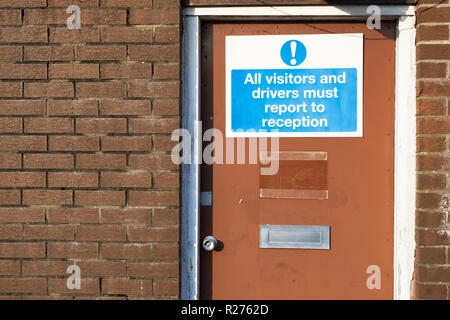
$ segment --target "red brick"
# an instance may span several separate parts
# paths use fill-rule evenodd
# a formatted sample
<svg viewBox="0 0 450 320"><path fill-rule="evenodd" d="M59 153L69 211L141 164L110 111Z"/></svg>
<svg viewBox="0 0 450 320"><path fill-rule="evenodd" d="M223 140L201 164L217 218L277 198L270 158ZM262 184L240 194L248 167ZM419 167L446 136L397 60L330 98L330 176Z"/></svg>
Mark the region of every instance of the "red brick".
<svg viewBox="0 0 450 320"><path fill-rule="evenodd" d="M49 100L47 103L47 111L49 115L64 115L68 116L85 115L98 115L98 102L90 100Z"/></svg>
<svg viewBox="0 0 450 320"><path fill-rule="evenodd" d="M33 240L74 240L74 227L65 225L24 225L24 239Z"/></svg>
<svg viewBox="0 0 450 320"><path fill-rule="evenodd" d="M48 186L52 188L59 188L57 187L64 188L62 187L69 188L98 188L98 173L82 173L76 172L78 173L64 172L48 172Z"/></svg>
<svg viewBox="0 0 450 320"><path fill-rule="evenodd" d="M173 45L129 45L128 51L130 60L135 61L179 61L179 45L171 44Z"/></svg>
<svg viewBox="0 0 450 320"><path fill-rule="evenodd" d="M0 225L0 239L5 240L22 240L23 238L23 229L22 225L18 225L8 224L6 225Z"/></svg>
<svg viewBox="0 0 450 320"><path fill-rule="evenodd" d="M72 205L72 190L23 190L23 203L27 205Z"/></svg>
<svg viewBox="0 0 450 320"><path fill-rule="evenodd" d="M442 213L436 212L418 211L416 214L416 220L415 218L416 226L421 227L436 228L441 227L445 227L445 223L446 224L444 215Z"/></svg>
<svg viewBox="0 0 450 320"><path fill-rule="evenodd" d="M154 151L172 151L172 149L179 143L178 139L177 141L172 141L170 135L155 135L153 140L154 144Z"/></svg>
<svg viewBox="0 0 450 320"><path fill-rule="evenodd" d="M101 0L101 6L104 7L124 8L129 7L133 8L138 7L152 7L152 0L128 0L125 2L122 0Z"/></svg>
<svg viewBox="0 0 450 320"><path fill-rule="evenodd" d="M3 98L9 98L22 97L22 82L0 82L0 97Z"/></svg>
<svg viewBox="0 0 450 320"><path fill-rule="evenodd" d="M158 115L179 115L180 111L179 104L179 100L173 99L164 100L160 99L156 99L154 100L153 101L153 114Z"/></svg>
<svg viewBox="0 0 450 320"><path fill-rule="evenodd" d="M415 286L415 293L416 299L434 299L432 300L441 299L447 299L447 286L443 285L425 284L418 284L418 282Z"/></svg>
<svg viewBox="0 0 450 320"><path fill-rule="evenodd" d="M73 119L69 118L24 118L24 132L29 133L72 133L74 130L74 126Z"/></svg>
<svg viewBox="0 0 450 320"><path fill-rule="evenodd" d="M0 172L0 187L45 187L46 183L45 173L43 172Z"/></svg>
<svg viewBox="0 0 450 320"><path fill-rule="evenodd" d="M126 24L127 14L126 10L96 9L83 9L81 12L82 25L106 25L110 24L114 25L121 24ZM42 25L53 24L65 25L70 15L66 12L66 8L53 8L45 10L37 9L24 9L24 24Z"/></svg>
<svg viewBox="0 0 450 320"><path fill-rule="evenodd" d="M157 225L175 225L179 224L179 210L177 209L154 209L154 212L152 216L152 224Z"/></svg>
<svg viewBox="0 0 450 320"><path fill-rule="evenodd" d="M170 262L128 262L128 274L130 277L137 278L176 277L177 277L179 272L179 267L178 263Z"/></svg>
<svg viewBox="0 0 450 320"><path fill-rule="evenodd" d="M33 223L34 222L44 222L45 218L44 208L0 208L0 223L23 222Z"/></svg>
<svg viewBox="0 0 450 320"><path fill-rule="evenodd" d="M98 133L127 133L127 121L124 117L123 119L119 118L83 118L81 119L77 119L77 133L83 133L87 134Z"/></svg>
<svg viewBox="0 0 450 320"><path fill-rule="evenodd" d="M179 257L179 248L178 244L157 243L153 245L153 250L154 258L160 260L177 260Z"/></svg>
<svg viewBox="0 0 450 320"><path fill-rule="evenodd" d="M180 178L178 173L158 172L157 172L153 174L154 180L154 188L178 188L179 186L179 182Z"/></svg>
<svg viewBox="0 0 450 320"><path fill-rule="evenodd" d="M100 100L100 114L105 115L150 115L150 100Z"/></svg>
<svg viewBox="0 0 450 320"><path fill-rule="evenodd" d="M153 3L153 7L156 8L179 8L180 6L180 1L178 0L154 0Z"/></svg>
<svg viewBox="0 0 450 320"><path fill-rule="evenodd" d="M48 0L48 7L61 7L66 8L71 5L76 5L80 7L80 8L97 7L99 6L99 0Z"/></svg>
<svg viewBox="0 0 450 320"><path fill-rule="evenodd" d="M134 242L142 242L153 241L157 242L166 241L178 241L179 237L179 230L177 227L169 226L165 227L128 227L128 240Z"/></svg>
<svg viewBox="0 0 450 320"><path fill-rule="evenodd" d="M66 25L63 27L49 27L50 35L50 42L55 43L93 43L100 42L100 28L96 27L88 27L84 26L80 29L68 29Z"/></svg>
<svg viewBox="0 0 450 320"><path fill-rule="evenodd" d="M163 27L156 27L155 30L155 42L166 43L168 43L179 42L180 38L180 34L179 27L177 26L165 26Z"/></svg>
<svg viewBox="0 0 450 320"><path fill-rule="evenodd" d="M0 257L3 258L45 258L45 243L32 243L4 242L0 242Z"/></svg>
<svg viewBox="0 0 450 320"><path fill-rule="evenodd" d="M13 118L10 117L6 118L0 118L0 133L21 133L22 131L22 119L20 118Z"/></svg>
<svg viewBox="0 0 450 320"><path fill-rule="evenodd" d="M131 9L129 15L129 23L132 24L143 25L147 25L174 24L178 24L180 20L180 11L172 9L168 10L152 9Z"/></svg>
<svg viewBox="0 0 450 320"><path fill-rule="evenodd" d="M425 8L419 8L417 11L418 22L420 23L431 22L443 22L448 23L449 21L448 17L450 16L450 7L429 7Z"/></svg>
<svg viewBox="0 0 450 320"><path fill-rule="evenodd" d="M99 213L98 209L92 208L47 208L47 221L51 223L99 223Z"/></svg>
<svg viewBox="0 0 450 320"><path fill-rule="evenodd" d="M47 5L46 0L0 0L0 7L22 8L37 7L46 7Z"/></svg>
<svg viewBox="0 0 450 320"><path fill-rule="evenodd" d="M72 46L24 46L24 60L27 61L70 61L74 60L74 51Z"/></svg>
<svg viewBox="0 0 450 320"><path fill-rule="evenodd" d="M105 137L101 137L102 150L105 151L149 151L151 148L151 140L149 136L129 136L125 137L119 136L107 136Z"/></svg>
<svg viewBox="0 0 450 320"><path fill-rule="evenodd" d="M162 170L175 169L179 167L173 163L170 155L160 154L156 154L154 155L129 155L129 165L131 169L154 170Z"/></svg>
<svg viewBox="0 0 450 320"><path fill-rule="evenodd" d="M0 151L42 151L46 150L46 137L42 136L0 136Z"/></svg>
<svg viewBox="0 0 450 320"><path fill-rule="evenodd" d="M179 84L176 82L152 82L134 81L129 83L129 93L128 93L130 97L138 97L143 98L148 97L154 98L177 97L179 96Z"/></svg>
<svg viewBox="0 0 450 320"><path fill-rule="evenodd" d="M80 82L76 84L77 97L90 98L95 98L104 97L115 98L126 97L126 84L121 82Z"/></svg>
<svg viewBox="0 0 450 320"><path fill-rule="evenodd" d="M154 281L154 294L157 296L177 296L179 292L179 282L176 280L160 280L158 279Z"/></svg>
<svg viewBox="0 0 450 320"><path fill-rule="evenodd" d="M96 46L90 45L92 46L80 46L76 48L76 60L92 61L92 60L96 61L100 60L105 61L126 60L127 51L125 45L108 45Z"/></svg>
<svg viewBox="0 0 450 320"><path fill-rule="evenodd" d="M179 191L129 191L129 204L133 206L175 206L179 205Z"/></svg>
<svg viewBox="0 0 450 320"><path fill-rule="evenodd" d="M101 42L119 42L124 43L128 42L139 43L139 42L144 43L153 43L153 28L131 27L106 27L102 29L101 38Z"/></svg>
<svg viewBox="0 0 450 320"><path fill-rule="evenodd" d="M45 111L45 100L0 100L0 114L3 115L43 115Z"/></svg>
<svg viewBox="0 0 450 320"><path fill-rule="evenodd" d="M417 133L431 134L435 133L448 134L450 133L450 118L446 117L447 118L439 118L435 117L437 118L418 118L417 123Z"/></svg>
<svg viewBox="0 0 450 320"><path fill-rule="evenodd" d="M76 159L77 161L77 168L80 169L125 169L126 165L126 155L110 154L97 154L93 155L89 154L78 154Z"/></svg>
<svg viewBox="0 0 450 320"><path fill-rule="evenodd" d="M79 225L76 230L76 236L78 240L89 241L122 241L126 240L126 226L106 225Z"/></svg>
<svg viewBox="0 0 450 320"><path fill-rule="evenodd" d="M417 189L420 190L434 190L445 189L446 185L446 176L443 174L418 174L417 177Z"/></svg>
<svg viewBox="0 0 450 320"><path fill-rule="evenodd" d="M150 173L143 172L143 173L107 172L101 172L101 187L104 188L150 188L152 184L152 181Z"/></svg>
<svg viewBox="0 0 450 320"><path fill-rule="evenodd" d="M15 205L20 204L20 191L18 190L0 190L0 205Z"/></svg>
<svg viewBox="0 0 450 320"><path fill-rule="evenodd" d="M52 79L99 79L99 64L49 64L49 78Z"/></svg>
<svg viewBox="0 0 450 320"><path fill-rule="evenodd" d="M154 73L153 77L156 79L178 79L180 75L180 71L179 64L177 63L160 63L155 65L154 69Z"/></svg>
<svg viewBox="0 0 450 320"><path fill-rule="evenodd" d="M125 205L125 191L102 191L98 190L96 191L75 191L75 204L83 206L121 206Z"/></svg>
<svg viewBox="0 0 450 320"><path fill-rule="evenodd" d="M91 136L49 136L49 149L52 151L95 151L99 150L99 138Z"/></svg>
<svg viewBox="0 0 450 320"><path fill-rule="evenodd" d="M152 255L152 244L126 244L122 243L118 244L114 243L104 243L102 245L101 254L103 259L116 259L139 260L147 260L151 259Z"/></svg>
<svg viewBox="0 0 450 320"><path fill-rule="evenodd" d="M21 11L19 10L0 10L0 25L21 25Z"/></svg>
<svg viewBox="0 0 450 320"><path fill-rule="evenodd" d="M129 119L129 127L130 133L170 133L174 130L179 128L180 124L178 118L161 118L157 119L151 118Z"/></svg>
<svg viewBox="0 0 450 320"><path fill-rule="evenodd" d="M7 62L21 61L22 59L22 47L20 46L0 46L0 61L9 61Z"/></svg>
<svg viewBox="0 0 450 320"><path fill-rule="evenodd" d="M72 82L57 81L53 81L48 83L24 83L24 91L25 97L35 97L40 98L47 97L51 98L74 97L74 90Z"/></svg>
<svg viewBox="0 0 450 320"><path fill-rule="evenodd" d="M450 44L421 44L416 47L417 55L417 60L432 59L441 60L450 59Z"/></svg>
<svg viewBox="0 0 450 320"><path fill-rule="evenodd" d="M4 276L7 275L16 275L16 276L20 275L20 263L19 261L7 260L0 260L0 275Z"/></svg>
<svg viewBox="0 0 450 320"><path fill-rule="evenodd" d="M47 68L45 64L11 64L0 64L0 78L3 79L47 79Z"/></svg>
<svg viewBox="0 0 450 320"><path fill-rule="evenodd" d="M0 288L2 288L2 292L5 293L46 293L47 284L46 279L38 278L0 278Z"/></svg>
<svg viewBox="0 0 450 320"><path fill-rule="evenodd" d="M416 204L417 208L426 209L433 209L444 208L448 207L448 201L447 196L436 193L417 193L416 198Z"/></svg>
<svg viewBox="0 0 450 320"><path fill-rule="evenodd" d="M450 245L450 231L448 230L430 230L416 229L416 239L417 245Z"/></svg>
<svg viewBox="0 0 450 320"><path fill-rule="evenodd" d="M19 154L0 154L0 169L17 169L21 168L21 155Z"/></svg>
<svg viewBox="0 0 450 320"><path fill-rule="evenodd" d="M419 25L417 29L417 40L420 41L441 40L448 40L449 38L449 30L448 25Z"/></svg>
<svg viewBox="0 0 450 320"><path fill-rule="evenodd" d="M73 262L67 261L59 261L37 260L30 261L22 261L22 274L26 276L70 276L65 272L69 266L73 264Z"/></svg>
<svg viewBox="0 0 450 320"><path fill-rule="evenodd" d="M39 295L23 295L21 298L21 300L62 300L72 300L74 299L70 296L54 295L47 296Z"/></svg>
<svg viewBox="0 0 450 320"><path fill-rule="evenodd" d="M448 156L434 155L421 155L417 157L417 169L420 170L448 170L450 167L450 157Z"/></svg>
<svg viewBox="0 0 450 320"><path fill-rule="evenodd" d="M443 247L420 247L416 249L416 261L421 264L425 264L429 263L436 264L445 264L445 248Z"/></svg>
<svg viewBox="0 0 450 320"><path fill-rule="evenodd" d="M140 224L149 225L150 223L151 212L150 209L129 209L131 208L123 209L110 209L106 208L101 210L101 222L107 224L122 224L126 225L133 224Z"/></svg>
<svg viewBox="0 0 450 320"><path fill-rule="evenodd" d="M445 106L446 104L445 99L439 98L424 98L426 99L421 99L417 100L417 115L443 115L445 112Z"/></svg>
<svg viewBox="0 0 450 320"><path fill-rule="evenodd" d="M422 97L439 96L447 96L450 91L450 81L448 80L437 80L437 79L433 81L429 80L425 81L419 81L418 84L417 88L418 92L418 96ZM450 46L448 47L449 51L450 51Z"/></svg>
<svg viewBox="0 0 450 320"><path fill-rule="evenodd" d="M85 278L81 277L80 289L74 289L72 290L67 288L67 279L48 279L48 290L50 294L56 293L71 294L99 294L99 280L97 279Z"/></svg>
<svg viewBox="0 0 450 320"><path fill-rule="evenodd" d="M24 154L24 168L39 169L70 169L74 167L74 162L73 155L69 154Z"/></svg>
<svg viewBox="0 0 450 320"><path fill-rule="evenodd" d="M108 261L82 261L77 263L81 270L82 275L87 277L94 276L100 277L111 276L117 277L122 276L126 276L126 262Z"/></svg>
<svg viewBox="0 0 450 320"><path fill-rule="evenodd" d="M150 79L151 77L152 67L152 63L129 63L125 64L101 64L101 75L102 79Z"/></svg>
<svg viewBox="0 0 450 320"><path fill-rule="evenodd" d="M102 294L126 294L133 295L148 296L152 295L152 280L145 280L123 279L104 279L102 283Z"/></svg>
<svg viewBox="0 0 450 320"><path fill-rule="evenodd" d="M98 243L72 242L69 243L65 242L48 242L48 257L51 258L81 259L93 259L98 258Z"/></svg>
<svg viewBox="0 0 450 320"><path fill-rule="evenodd" d="M444 151L445 149L445 137L433 137L435 136L428 137L420 136L422 137L417 137L417 151L420 152L435 152Z"/></svg>
<svg viewBox="0 0 450 320"><path fill-rule="evenodd" d="M0 27L0 38L2 43L42 43L48 41L47 28L46 26L23 26L19 27Z"/></svg>

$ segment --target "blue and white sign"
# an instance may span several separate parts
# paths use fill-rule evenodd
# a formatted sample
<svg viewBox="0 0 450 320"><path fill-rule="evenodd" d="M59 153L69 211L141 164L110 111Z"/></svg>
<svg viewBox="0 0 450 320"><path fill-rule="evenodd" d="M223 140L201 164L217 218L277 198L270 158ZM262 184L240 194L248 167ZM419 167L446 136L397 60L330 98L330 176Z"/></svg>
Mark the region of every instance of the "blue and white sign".
<svg viewBox="0 0 450 320"><path fill-rule="evenodd" d="M234 137L363 137L363 34L326 34L320 35L239 36L226 36L226 136Z"/></svg>

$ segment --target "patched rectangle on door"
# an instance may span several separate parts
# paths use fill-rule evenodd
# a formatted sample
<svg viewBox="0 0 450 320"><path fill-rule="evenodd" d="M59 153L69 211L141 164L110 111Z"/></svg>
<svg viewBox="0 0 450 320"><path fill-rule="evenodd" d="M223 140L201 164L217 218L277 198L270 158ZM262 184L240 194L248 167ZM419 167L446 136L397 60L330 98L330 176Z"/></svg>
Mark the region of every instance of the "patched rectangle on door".
<svg viewBox="0 0 450 320"><path fill-rule="evenodd" d="M278 153L279 165L279 169L277 173L273 175L260 175L260 198L300 199L318 199L320 200L328 198L328 186L327 181L328 157L327 152L300 152L289 151ZM264 158L261 154L260 159Z"/></svg>

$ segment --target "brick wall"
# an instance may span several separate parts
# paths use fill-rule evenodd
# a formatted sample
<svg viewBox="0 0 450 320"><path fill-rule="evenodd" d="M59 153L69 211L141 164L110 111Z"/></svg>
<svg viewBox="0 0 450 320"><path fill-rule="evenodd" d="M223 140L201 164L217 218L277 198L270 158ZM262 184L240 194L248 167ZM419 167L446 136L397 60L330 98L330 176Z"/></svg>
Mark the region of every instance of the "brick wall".
<svg viewBox="0 0 450 320"><path fill-rule="evenodd" d="M179 172L170 159L170 132L179 126L179 0L0 0L0 299L56 298L61 299L98 298L177 298L179 290L178 243ZM81 30L68 30L66 8L73 4L81 7ZM81 268L81 290L68 290L66 268L74 264Z"/></svg>
<svg viewBox="0 0 450 320"><path fill-rule="evenodd" d="M417 130L417 192L416 237L417 244L416 257L416 282L415 291L417 299L450 299L450 222L448 209L449 205L449 195L448 191L450 186L449 174L450 164L448 135L450 134L449 102L450 96L450 39L449 35L450 27L450 2L446 0L419 0L417 19Z"/></svg>

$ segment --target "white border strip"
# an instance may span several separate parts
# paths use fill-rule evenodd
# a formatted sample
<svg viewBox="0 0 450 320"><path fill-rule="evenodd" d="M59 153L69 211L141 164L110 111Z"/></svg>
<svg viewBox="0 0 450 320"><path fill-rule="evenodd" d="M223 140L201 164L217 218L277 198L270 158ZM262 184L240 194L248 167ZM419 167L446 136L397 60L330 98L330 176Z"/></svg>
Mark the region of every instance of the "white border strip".
<svg viewBox="0 0 450 320"><path fill-rule="evenodd" d="M382 18L398 19L397 30L396 54L395 133L395 161L394 222L394 299L412 299L412 278L414 270L414 255L415 245L414 234L415 212L415 163L416 133L415 112L416 108L415 91L415 6L380 6ZM338 19L363 18L370 16L367 10L368 6L301 6L297 7L226 7L188 8L183 10L183 16L193 16L203 19L223 17L230 20L234 17L243 18L249 20L256 18L262 20L266 17L287 18L294 20L304 20L312 17L325 20L332 18ZM198 255L189 256L192 252L183 252L187 244L181 245L184 263L192 261L196 276L188 278L182 271L181 278L181 296L185 299L198 299ZM198 59L188 59L192 52L182 52L182 70L196 70L200 67ZM195 38L198 43L201 36L199 30L184 30L193 33L188 36ZM184 213L198 223L198 210ZM200 85L198 76L195 83L182 83L197 91ZM190 231L192 239L198 239L198 225ZM194 103L187 103L186 109L199 107ZM190 196L199 196L199 190L191 190ZM198 179L199 177L183 175L182 179ZM186 288L194 288L192 292L185 292ZM195 61L195 65L185 65ZM194 95L200 93L190 92Z"/></svg>
<svg viewBox="0 0 450 320"><path fill-rule="evenodd" d="M184 16L207 16L218 17L222 16L245 17L265 17L269 16L278 17L282 16L305 17L322 17L326 18L335 17L350 17L348 16L365 17L371 15L367 13L367 6L347 5L349 6L286 6L244 7L211 7L189 8L184 10ZM414 6L395 5L391 6L379 6L381 10L381 15L385 17L414 16L415 12Z"/></svg>
<svg viewBox="0 0 450 320"><path fill-rule="evenodd" d="M415 201L416 177L415 173L416 161L415 155L416 151L416 127L415 123L416 103L415 84L416 80L415 67L415 16L405 17L399 17L397 28L396 55L396 84L395 107L395 155L394 230L394 298L403 300L412 298L412 280L414 269L414 263L415 241L414 237L415 219Z"/></svg>

